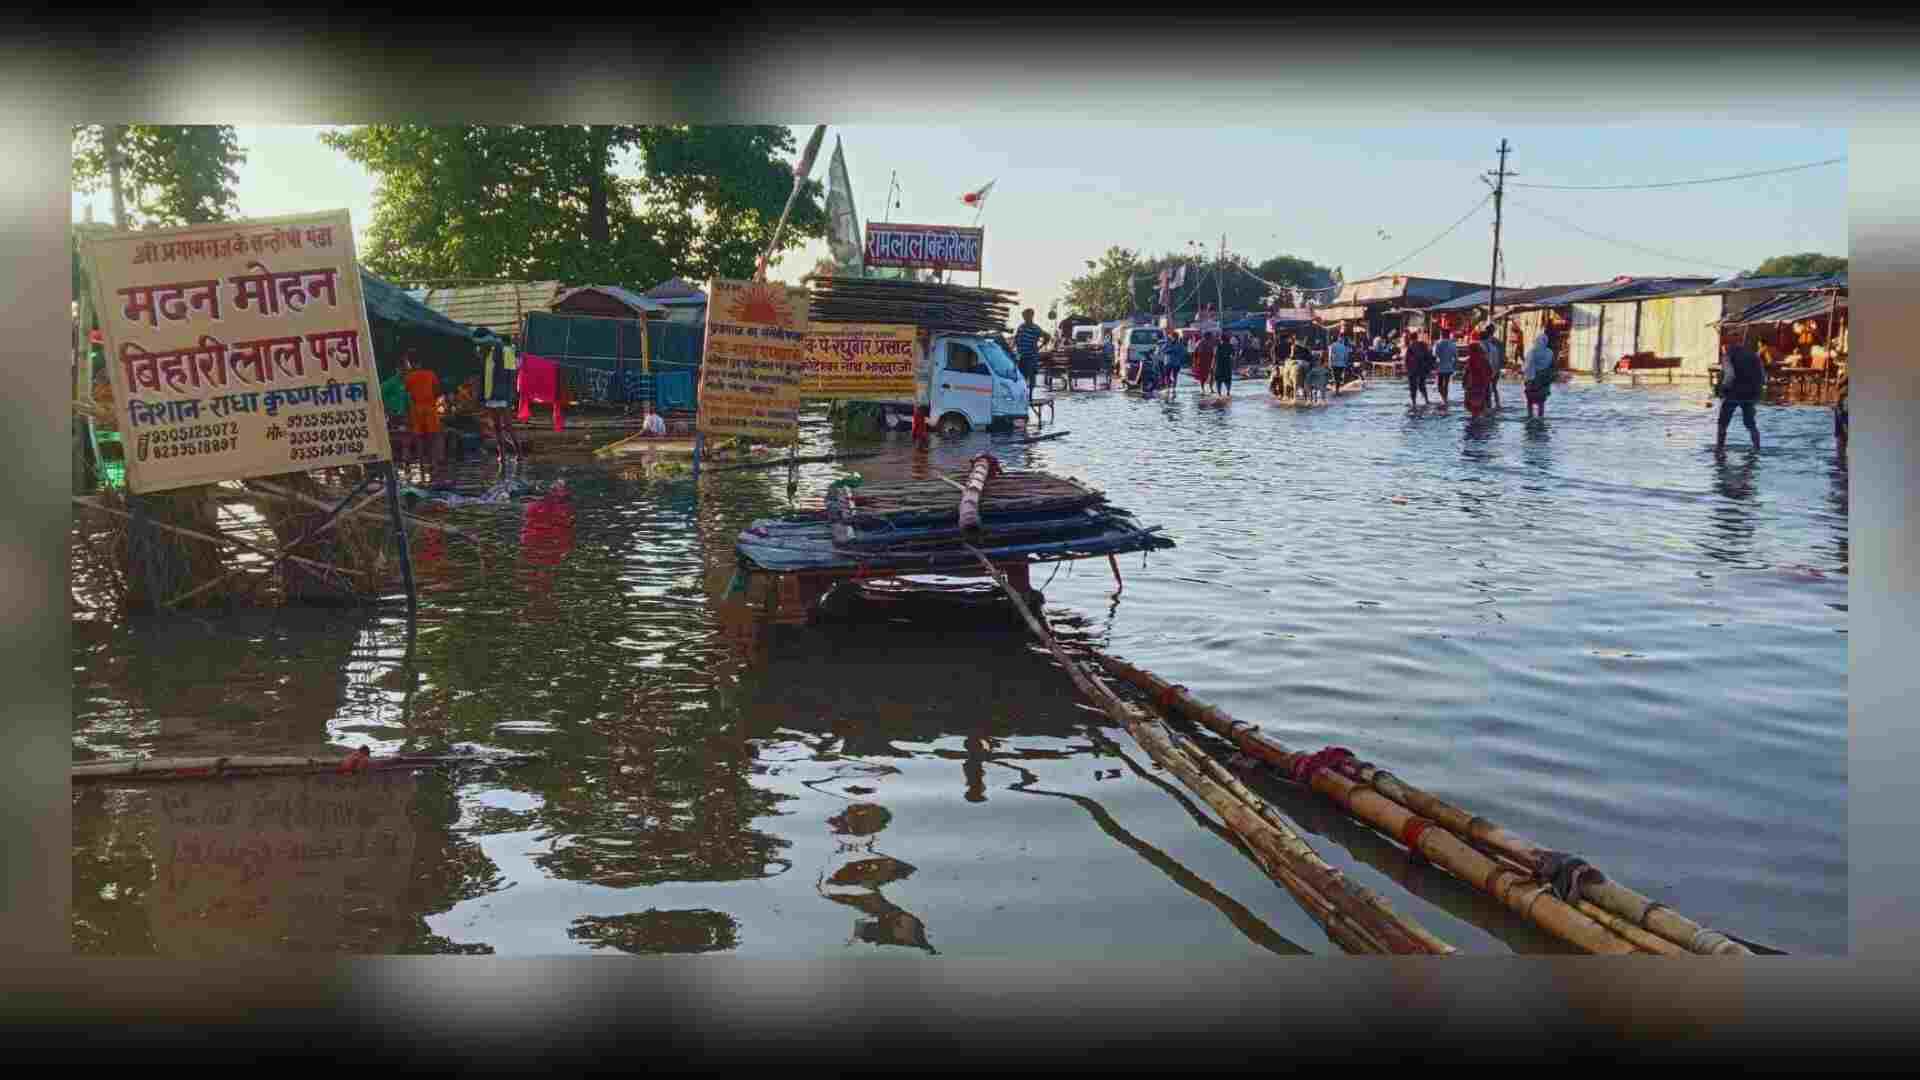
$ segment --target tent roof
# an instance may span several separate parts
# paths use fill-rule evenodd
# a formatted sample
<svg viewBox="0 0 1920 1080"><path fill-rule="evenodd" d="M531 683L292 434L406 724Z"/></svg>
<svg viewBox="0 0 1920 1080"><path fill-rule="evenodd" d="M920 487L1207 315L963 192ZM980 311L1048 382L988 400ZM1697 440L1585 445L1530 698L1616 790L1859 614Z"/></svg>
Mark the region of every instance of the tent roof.
<svg viewBox="0 0 1920 1080"><path fill-rule="evenodd" d="M451 286L431 286L409 291L422 303L452 320L473 326L485 327L500 335L517 334L523 313L549 310L561 288L559 281L473 283Z"/></svg>
<svg viewBox="0 0 1920 1080"><path fill-rule="evenodd" d="M452 319L410 296L404 291L374 274L363 266L359 268L369 318L385 322L405 331L428 333L471 342L476 339L476 328Z"/></svg>

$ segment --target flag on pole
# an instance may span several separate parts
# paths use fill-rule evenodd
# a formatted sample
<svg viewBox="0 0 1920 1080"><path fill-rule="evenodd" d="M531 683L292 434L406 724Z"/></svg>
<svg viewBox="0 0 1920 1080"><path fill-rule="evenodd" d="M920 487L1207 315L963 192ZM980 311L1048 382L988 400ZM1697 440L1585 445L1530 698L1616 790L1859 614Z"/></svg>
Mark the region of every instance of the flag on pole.
<svg viewBox="0 0 1920 1080"><path fill-rule="evenodd" d="M988 183L978 190L964 194L961 199L964 204L975 209L983 209L985 201L996 180Z"/></svg>
<svg viewBox="0 0 1920 1080"><path fill-rule="evenodd" d="M863 244L848 172L840 139L836 135L836 147L829 166L826 206L829 220L828 241L835 262L858 275L863 254Z"/></svg>
<svg viewBox="0 0 1920 1080"><path fill-rule="evenodd" d="M1183 287L1187 268L1184 263L1175 268L1170 286L1175 289Z"/></svg>

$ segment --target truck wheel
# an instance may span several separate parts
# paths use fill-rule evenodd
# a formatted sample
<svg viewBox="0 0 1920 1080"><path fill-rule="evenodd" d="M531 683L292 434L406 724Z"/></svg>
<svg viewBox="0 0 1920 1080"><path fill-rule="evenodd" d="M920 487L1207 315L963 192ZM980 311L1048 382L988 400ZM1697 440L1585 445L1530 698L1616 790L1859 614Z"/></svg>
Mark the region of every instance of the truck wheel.
<svg viewBox="0 0 1920 1080"><path fill-rule="evenodd" d="M964 416L957 413L949 413L942 417L938 426L938 430L943 437L955 437L967 434L970 430L970 425Z"/></svg>

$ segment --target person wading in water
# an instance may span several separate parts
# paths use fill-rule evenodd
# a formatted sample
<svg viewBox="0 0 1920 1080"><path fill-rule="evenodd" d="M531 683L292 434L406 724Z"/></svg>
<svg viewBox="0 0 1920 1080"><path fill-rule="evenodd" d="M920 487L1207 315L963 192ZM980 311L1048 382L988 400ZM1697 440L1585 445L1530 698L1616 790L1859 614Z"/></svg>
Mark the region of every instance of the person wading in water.
<svg viewBox="0 0 1920 1080"><path fill-rule="evenodd" d="M1476 417L1488 411L1493 381L1488 355L1490 339L1485 338L1470 344L1467 351L1464 391L1465 402L1471 414Z"/></svg>
<svg viewBox="0 0 1920 1080"><path fill-rule="evenodd" d="M1434 354L1419 331L1410 331L1406 352L1406 367L1410 404L1417 407L1423 399L1427 405L1432 403L1427 388L1427 379L1434 365Z"/></svg>
<svg viewBox="0 0 1920 1080"><path fill-rule="evenodd" d="M1441 406L1445 408L1448 404L1449 387L1455 373L1459 357L1459 350L1451 332L1442 332L1433 348L1437 388L1439 393Z"/></svg>
<svg viewBox="0 0 1920 1080"><path fill-rule="evenodd" d="M1525 360L1526 398L1529 417L1537 415L1544 420L1544 410L1555 376L1555 354L1549 332L1543 331L1536 339Z"/></svg>
<svg viewBox="0 0 1920 1080"><path fill-rule="evenodd" d="M1760 449L1760 437L1757 425L1755 409L1766 383L1766 371L1757 354L1745 343L1732 346L1727 353L1729 376L1721 385L1722 403L1718 418L1716 450L1724 450L1728 428L1736 408L1742 412L1744 424L1750 433L1754 451Z"/></svg>

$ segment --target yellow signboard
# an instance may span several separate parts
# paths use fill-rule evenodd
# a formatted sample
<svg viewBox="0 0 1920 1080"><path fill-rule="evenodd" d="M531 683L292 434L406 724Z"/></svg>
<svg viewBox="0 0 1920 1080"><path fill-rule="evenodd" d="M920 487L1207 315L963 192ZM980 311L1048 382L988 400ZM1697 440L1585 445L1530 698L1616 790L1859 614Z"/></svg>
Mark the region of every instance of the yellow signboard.
<svg viewBox="0 0 1920 1080"><path fill-rule="evenodd" d="M127 482L133 492L149 492L226 480L390 460L390 451L349 214L343 210L286 217L107 235L86 241L94 307L100 316L117 416L125 444Z"/></svg>
<svg viewBox="0 0 1920 1080"><path fill-rule="evenodd" d="M807 399L848 400L887 402L915 400L918 347L916 327L908 325L851 324L815 324L806 338L807 369L802 394Z"/></svg>
<svg viewBox="0 0 1920 1080"><path fill-rule="evenodd" d="M709 286L705 344L698 393L696 429L709 436L739 436L765 443L790 444L798 441L798 415L805 364L805 341L808 330L809 293L803 288L765 282L712 280Z"/></svg>

